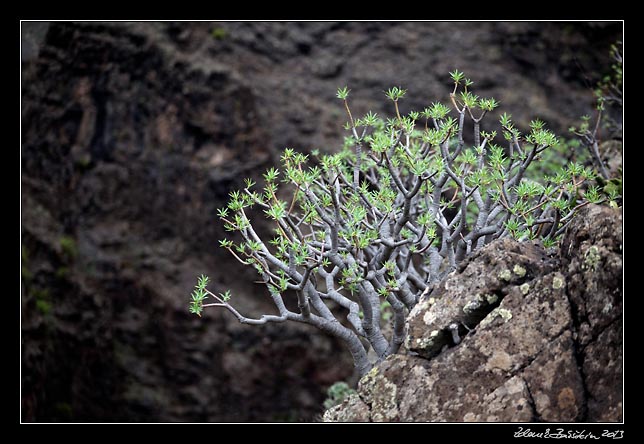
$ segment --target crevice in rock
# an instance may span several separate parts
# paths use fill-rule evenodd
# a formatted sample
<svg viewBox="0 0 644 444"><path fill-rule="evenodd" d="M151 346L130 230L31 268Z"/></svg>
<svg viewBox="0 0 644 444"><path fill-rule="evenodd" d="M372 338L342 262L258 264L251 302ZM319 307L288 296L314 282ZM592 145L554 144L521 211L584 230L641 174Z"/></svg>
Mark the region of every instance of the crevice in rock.
<svg viewBox="0 0 644 444"><path fill-rule="evenodd" d="M570 316L572 320L575 337L572 342L572 346L573 354L580 377L582 389L583 397L580 403L581 413L579 419L581 421L587 421L588 417L588 402L592 395L588 389L587 380L587 376L584 370L584 363L586 359L585 352L586 348L597 341L598 337L615 323L621 319L619 316L612 320L595 334L583 345L580 342L579 337L581 326L584 322L589 323L587 313L582 317L577 305L571 297L568 291L564 292L570 306Z"/></svg>
<svg viewBox="0 0 644 444"><path fill-rule="evenodd" d="M464 309L465 316L459 323L463 331L459 330L459 334L463 335L466 333L473 333L479 325L494 309L498 308L507 294L504 287L500 289L492 289L486 297L486 299L482 305L471 310L465 311ZM469 330L469 331L462 325L465 324ZM495 302L490 302L491 299Z"/></svg>
<svg viewBox="0 0 644 444"><path fill-rule="evenodd" d="M585 308L583 312L575 301L569 295L568 291L564 291L565 295L568 302L570 306L570 313L572 321L574 331L579 333L581 325L585 322L588 323L588 318ZM582 312L584 313L583 317L581 314Z"/></svg>
<svg viewBox="0 0 644 444"><path fill-rule="evenodd" d="M480 294L476 296L460 308L457 315L448 320L440 323L446 327L438 329L431 339L431 346L419 347L420 348L410 347L410 352L417 356L429 361L447 350L462 344L467 337L475 334L480 324L495 310L500 307L501 303L510 292L509 285L504 285L500 287L491 287L484 294ZM512 287L521 285L527 282L533 283L535 279L528 280L524 278L518 278L511 283Z"/></svg>
<svg viewBox="0 0 644 444"><path fill-rule="evenodd" d="M542 418L540 416L534 399L531 390L529 382L525 379L526 378L521 377L525 385L528 397L527 399L529 404L531 408L532 409L534 422L543 422Z"/></svg>
<svg viewBox="0 0 644 444"><path fill-rule="evenodd" d="M590 338L586 344L581 344L578 339L573 340L573 353L578 371L579 371L583 395L584 397L581 403L581 410L580 421L589 421L589 410L588 405L591 400L596 400L588 386L588 376L584 369L584 365L587 359L586 353L586 349L590 346L595 344L601 335L614 326L618 322L622 321L622 317L617 317L611 321Z"/></svg>
<svg viewBox="0 0 644 444"><path fill-rule="evenodd" d="M460 345L467 337L476 333L476 329L484 319L492 313L495 309L499 307L506 294L502 289L493 289L484 301L478 306L466 312L463 309L465 316L452 322L445 328L440 331L439 338L445 338L445 343L441 347L440 351L436 356L445 350ZM490 303L490 295L495 302Z"/></svg>
<svg viewBox="0 0 644 444"><path fill-rule="evenodd" d="M572 343L572 350L578 373L579 371L581 385L582 389L583 399L579 402L581 411L578 420L583 422L587 420L588 414L588 398L591 396L587 386L587 377L585 374L584 369L585 353L581 350L577 341L573 340Z"/></svg>
<svg viewBox="0 0 644 444"><path fill-rule="evenodd" d="M520 374L530 366L536 360L544 353L550 349L543 347L538 352L528 359L526 363L515 369L514 369L509 373L510 377L516 376L520 376ZM549 339L548 344L549 345L558 341L560 337L569 330L562 329L559 333Z"/></svg>

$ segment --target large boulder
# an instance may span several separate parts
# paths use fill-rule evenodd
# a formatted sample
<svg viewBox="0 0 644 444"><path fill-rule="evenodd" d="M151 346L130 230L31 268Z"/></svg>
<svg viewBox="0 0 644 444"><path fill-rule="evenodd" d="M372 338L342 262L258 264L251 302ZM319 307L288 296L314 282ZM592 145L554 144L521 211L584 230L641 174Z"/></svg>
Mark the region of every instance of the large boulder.
<svg viewBox="0 0 644 444"><path fill-rule="evenodd" d="M602 206L587 206L568 227L557 254L549 255L538 245L507 240L496 241L483 248L422 299L408 317L407 353L388 357L360 380L356 396L324 413L327 421L368 421L587 422L618 422L622 420L622 238L621 211Z"/></svg>

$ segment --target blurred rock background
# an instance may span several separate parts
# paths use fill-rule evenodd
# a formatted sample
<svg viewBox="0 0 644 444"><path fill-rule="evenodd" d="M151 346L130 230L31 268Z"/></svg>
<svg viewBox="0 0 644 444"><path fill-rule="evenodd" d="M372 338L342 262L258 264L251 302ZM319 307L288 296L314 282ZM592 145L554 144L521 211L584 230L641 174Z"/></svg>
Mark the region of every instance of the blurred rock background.
<svg viewBox="0 0 644 444"><path fill-rule="evenodd" d="M609 46L622 38L622 23L552 22L96 22L22 22L22 150L21 154L22 250L22 421L311 421L321 413L326 387L352 375L351 359L337 341L301 325L240 326L228 313L208 310L202 320L188 314L187 302L197 274L210 274L215 292L231 288L242 313L258 316L272 307L263 288L252 283L256 277L216 246L225 233L215 214L244 177L259 178L265 168L276 162L282 149L334 151L342 142L345 114L334 93L338 87L348 85L353 113L360 116L370 110L384 116L393 113L382 91L394 85L409 89L400 111L424 108L433 101L447 101L450 88L449 71L457 68L473 79L475 94L495 97L522 129L537 116L560 135L593 107L592 87L610 69Z"/></svg>

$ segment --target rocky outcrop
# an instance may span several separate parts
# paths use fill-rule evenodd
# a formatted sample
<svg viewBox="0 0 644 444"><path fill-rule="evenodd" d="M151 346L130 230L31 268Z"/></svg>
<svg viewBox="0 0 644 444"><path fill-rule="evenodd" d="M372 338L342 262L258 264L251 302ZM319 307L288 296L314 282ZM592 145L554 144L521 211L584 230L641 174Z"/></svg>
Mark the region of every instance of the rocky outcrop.
<svg viewBox="0 0 644 444"><path fill-rule="evenodd" d="M612 211L602 207L590 207L575 222L562 241L561 252L568 278L567 293L570 301L576 342L578 361L587 392L588 421L612 421L621 420L622 395L623 333L622 302L623 276L622 253L623 248L621 210Z"/></svg>
<svg viewBox="0 0 644 444"><path fill-rule="evenodd" d="M389 357L359 381L357 393L344 403L327 411L324 416L325 421L377 421L576 422L617 422L622 420L622 244L621 211L599 206L589 206L582 211L568 228L558 252L549 255L538 245L507 240L496 241L480 250L421 300L407 318L406 353Z"/></svg>

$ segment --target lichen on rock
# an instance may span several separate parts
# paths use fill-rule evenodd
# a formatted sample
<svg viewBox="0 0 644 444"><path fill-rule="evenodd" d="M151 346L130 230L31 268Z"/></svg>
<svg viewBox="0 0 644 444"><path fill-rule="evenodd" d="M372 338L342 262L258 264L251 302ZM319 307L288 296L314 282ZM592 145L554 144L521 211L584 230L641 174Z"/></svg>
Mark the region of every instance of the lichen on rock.
<svg viewBox="0 0 644 444"><path fill-rule="evenodd" d="M396 398L397 387L378 371L376 366L359 381L359 392L364 403L370 406L370 416L372 421L377 422L392 421L398 417L398 408Z"/></svg>
<svg viewBox="0 0 644 444"><path fill-rule="evenodd" d="M369 422L369 406L365 404L357 394L351 394L344 400L342 404L333 407L325 411L322 418L323 422Z"/></svg>
<svg viewBox="0 0 644 444"><path fill-rule="evenodd" d="M484 327L488 325L496 319L497 317L501 319L506 322L512 318L512 314L510 310L505 309L499 307L490 312L486 318L480 323L480 327Z"/></svg>
<svg viewBox="0 0 644 444"><path fill-rule="evenodd" d="M523 283L519 288L521 292L523 295L527 295L530 290L530 285L527 283Z"/></svg>
<svg viewBox="0 0 644 444"><path fill-rule="evenodd" d="M512 279L512 274L509 269L503 269L498 275L499 279L506 281L510 281L511 277Z"/></svg>
<svg viewBox="0 0 644 444"><path fill-rule="evenodd" d="M556 275L552 278L552 288L556 290L563 288L565 281L564 279L560 274Z"/></svg>
<svg viewBox="0 0 644 444"><path fill-rule="evenodd" d="M592 271L595 271L599 262L601 258L598 247L592 244L585 253L584 258L583 267Z"/></svg>

